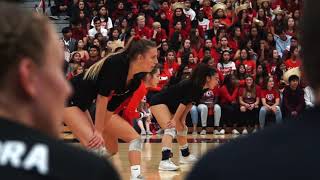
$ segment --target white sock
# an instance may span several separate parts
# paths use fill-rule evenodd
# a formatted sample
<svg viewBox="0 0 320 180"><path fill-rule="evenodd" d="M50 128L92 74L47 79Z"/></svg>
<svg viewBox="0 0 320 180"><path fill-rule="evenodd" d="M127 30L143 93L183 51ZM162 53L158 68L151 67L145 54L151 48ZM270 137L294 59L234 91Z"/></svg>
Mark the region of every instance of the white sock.
<svg viewBox="0 0 320 180"><path fill-rule="evenodd" d="M179 147L181 151L182 150L187 149L189 147L187 142L185 145Z"/></svg>
<svg viewBox="0 0 320 180"><path fill-rule="evenodd" d="M131 166L131 176L133 177L137 177L141 174L141 170L140 165L133 165L135 166Z"/></svg>

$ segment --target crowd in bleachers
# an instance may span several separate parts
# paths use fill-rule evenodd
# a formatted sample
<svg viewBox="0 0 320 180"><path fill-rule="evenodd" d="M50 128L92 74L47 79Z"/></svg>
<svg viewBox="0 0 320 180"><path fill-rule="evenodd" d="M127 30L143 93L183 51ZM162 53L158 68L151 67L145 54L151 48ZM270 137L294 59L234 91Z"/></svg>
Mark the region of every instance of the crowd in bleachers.
<svg viewBox="0 0 320 180"><path fill-rule="evenodd" d="M304 79L299 69L301 65L299 37L299 22L303 0L152 0L129 0L125 1L105 0L55 0L51 8L51 15L59 15L63 14L69 16L70 25L62 30L63 37L60 44L65 48L66 76L69 79L79 74L104 57L123 48L130 37L137 35L155 41L158 46L158 60L162 67L159 87L165 88L171 79L176 77L179 71L183 74L179 80L188 79L193 69L198 63L206 63L219 70L220 87L206 92L199 103L194 105L190 113L193 126L193 133L197 134L197 128L199 121L203 128L199 134L206 134L209 117L213 117L214 134L225 134L226 127L232 127L232 134L247 134L249 129L255 131L272 121L276 123L282 123L289 119L297 119L304 109L313 106L314 99L312 90ZM145 118L150 122L149 114L144 106ZM141 132L146 135L146 130Z"/></svg>

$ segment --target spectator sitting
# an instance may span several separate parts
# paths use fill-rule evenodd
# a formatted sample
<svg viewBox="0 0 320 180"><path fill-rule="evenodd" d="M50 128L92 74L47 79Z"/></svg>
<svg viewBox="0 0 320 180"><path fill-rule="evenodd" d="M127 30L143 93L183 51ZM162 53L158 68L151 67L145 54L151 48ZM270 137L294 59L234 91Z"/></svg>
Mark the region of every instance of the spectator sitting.
<svg viewBox="0 0 320 180"><path fill-rule="evenodd" d="M89 33L89 38L90 42L92 42L94 38L97 33L100 33L104 36L102 37L108 38L108 30L102 27L101 26L101 21L99 17L95 17L93 20L94 24L94 27L93 28L89 30L88 35Z"/></svg>
<svg viewBox="0 0 320 180"><path fill-rule="evenodd" d="M298 117L305 108L304 92L302 88L299 85L299 79L300 81L299 74L299 69L298 71L297 67L286 72L287 73L283 76L289 77L288 79L289 85L284 89L283 96L283 103L284 111L286 119L297 119Z"/></svg>
<svg viewBox="0 0 320 180"><path fill-rule="evenodd" d="M301 65L300 57L299 52L299 48L295 46L291 46L290 49L291 58L285 61L285 63L287 70L289 70L293 68L300 67Z"/></svg>
<svg viewBox="0 0 320 180"><path fill-rule="evenodd" d="M258 120L257 122L258 116L258 111L260 100L260 87L259 87L254 84L253 77L249 75L247 75L245 81L245 87L241 88L239 91L240 114L243 128L242 134L248 134L247 127L250 126L255 125L254 132L257 130L258 124Z"/></svg>
<svg viewBox="0 0 320 180"><path fill-rule="evenodd" d="M263 106L262 106L260 110L259 117L260 128L264 128L265 124L266 115L269 113L275 114L276 122L278 124L282 123L282 113L280 107L280 95L278 91L274 88L274 82L273 78L269 76L266 80L265 83L264 89L261 92L261 101Z"/></svg>
<svg viewBox="0 0 320 180"><path fill-rule="evenodd" d="M275 34L274 33L274 37L276 44L276 48L278 51L280 57L282 58L283 56L283 54L287 48L288 46L289 48L291 43L291 39L292 37L288 35L287 35L284 29L283 29L279 31L279 35Z"/></svg>
<svg viewBox="0 0 320 180"><path fill-rule="evenodd" d="M94 45L90 47L89 50L89 57L90 57L88 61L85 64L84 69L88 69L89 68L95 63L101 59L100 54L100 48Z"/></svg>
<svg viewBox="0 0 320 180"><path fill-rule="evenodd" d="M76 40L72 38L72 32L70 27L64 27L62 30L63 37L62 40L63 40L65 45L66 45L70 52L71 53L76 50Z"/></svg>
<svg viewBox="0 0 320 180"><path fill-rule="evenodd" d="M232 134L240 134L236 128L237 124L239 123L238 114L239 111L238 108L237 98L238 94L238 86L236 82L237 81L235 75L231 74L230 74L226 76L224 80L223 85L219 90L219 100L222 112L222 122L225 128L225 126L233 127Z"/></svg>

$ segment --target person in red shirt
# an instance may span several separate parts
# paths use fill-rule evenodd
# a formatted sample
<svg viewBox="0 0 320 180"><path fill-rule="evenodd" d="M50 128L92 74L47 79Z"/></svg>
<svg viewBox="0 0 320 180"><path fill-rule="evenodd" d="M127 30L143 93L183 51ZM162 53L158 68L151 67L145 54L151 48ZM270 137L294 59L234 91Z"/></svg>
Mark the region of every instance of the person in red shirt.
<svg viewBox="0 0 320 180"><path fill-rule="evenodd" d="M263 90L261 92L261 101L263 106L261 107L259 115L259 121L261 130L263 127L264 129L266 119L266 115L270 113L274 114L276 119L276 123L278 124L282 123L282 113L280 107L280 95L279 91L274 88L274 82L273 78L269 76L269 77L266 78L265 86Z"/></svg>
<svg viewBox="0 0 320 180"><path fill-rule="evenodd" d="M240 113L243 129L242 134L248 134L247 127L248 126L254 125L255 127L254 131L256 131L258 126L258 121L257 123L258 115L258 111L260 100L260 88L254 84L253 77L249 75L247 75L245 81L246 81L245 86L246 87L240 88L239 93Z"/></svg>
<svg viewBox="0 0 320 180"><path fill-rule="evenodd" d="M249 53L247 49L241 49L240 54L240 60L239 58L236 62L236 67L239 67L240 64L244 64L246 69L246 73L249 75L253 76L254 78L256 75L256 65L255 61L254 61L250 59L248 59L248 55Z"/></svg>
<svg viewBox="0 0 320 180"><path fill-rule="evenodd" d="M144 16L142 15L141 15L137 17L137 27L136 25L135 31L136 35L139 35L141 37L145 37L146 39L150 39L151 37L150 30L147 26L146 28L146 22L145 22L146 20Z"/></svg>
<svg viewBox="0 0 320 180"><path fill-rule="evenodd" d="M161 71L160 78L159 87L164 87L169 81L171 77L175 75L179 68L179 65L176 60L176 56L174 51L173 50L169 50L165 59L165 61L163 65L163 70Z"/></svg>
<svg viewBox="0 0 320 180"><path fill-rule="evenodd" d="M188 61L180 66L184 66L182 74L182 80L187 79L189 79L191 75L191 74L195 68L197 64L196 58L192 55L194 54L190 52L188 53L186 53L183 58L188 59L186 60L182 60L184 61Z"/></svg>
<svg viewBox="0 0 320 180"><path fill-rule="evenodd" d="M182 56L186 55L184 54L190 52L193 54L193 58L194 57L196 62L198 62L198 58L197 51L191 47L191 43L190 39L185 39L183 43L183 47L178 51L177 56L177 60L178 64L182 64L183 63L182 60Z"/></svg>
<svg viewBox="0 0 320 180"><path fill-rule="evenodd" d="M294 46L290 47L291 58L285 61L285 63L287 70L294 68L299 67L301 66L301 62L299 56L299 51L298 47L292 47Z"/></svg>
<svg viewBox="0 0 320 180"><path fill-rule="evenodd" d="M177 21L176 23L175 21L174 27L171 27L169 33L169 39L173 39L173 37L175 33L179 33L181 37L181 40L183 40L187 38L188 36L188 34L186 30L185 31L185 27L184 25L181 21Z"/></svg>
<svg viewBox="0 0 320 180"><path fill-rule="evenodd" d="M151 35L151 40L155 41L158 44L156 45L160 45L162 41L167 40L167 35L165 30L161 28L161 24L158 22L154 22L153 24L153 28L150 33Z"/></svg>
<svg viewBox="0 0 320 180"><path fill-rule="evenodd" d="M222 114L221 121L224 127L233 127L232 133L235 134L239 134L238 130L236 130L236 127L239 120L238 117L240 116L236 115L239 113L237 100L238 92L238 86L236 82L237 81L235 75L230 74L225 77L222 87L218 90L219 99L219 103L221 107Z"/></svg>
<svg viewBox="0 0 320 180"><path fill-rule="evenodd" d="M214 18L219 19L220 19L221 24L222 24L227 28L231 26L232 25L232 21L228 18L227 19L226 12L226 5L223 3L218 3L214 5L212 9L214 15L213 16Z"/></svg>
<svg viewBox="0 0 320 180"><path fill-rule="evenodd" d="M215 54L216 52L214 48L213 47L212 41L211 39L207 39L206 38L204 47L200 49L198 54L198 58L200 61L200 63L203 59L205 55L205 52L208 48L209 50L209 55L211 55L211 57L217 56Z"/></svg>
<svg viewBox="0 0 320 180"><path fill-rule="evenodd" d="M183 25L186 32L190 32L191 26L191 22L190 18L189 18L185 15L183 11L184 5L181 4L176 6L175 4L179 4L180 3L176 3L172 5L172 9L174 13L173 14L172 19L169 19L170 23L170 27L174 27L175 23L179 21L183 23L185 25Z"/></svg>

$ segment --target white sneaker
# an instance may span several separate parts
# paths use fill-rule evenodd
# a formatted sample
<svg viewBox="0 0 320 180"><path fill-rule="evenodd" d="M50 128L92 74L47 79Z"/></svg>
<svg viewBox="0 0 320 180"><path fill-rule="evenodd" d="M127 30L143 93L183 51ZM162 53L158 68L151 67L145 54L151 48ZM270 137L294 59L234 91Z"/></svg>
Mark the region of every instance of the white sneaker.
<svg viewBox="0 0 320 180"><path fill-rule="evenodd" d="M141 174L137 177L132 177L131 175L130 180L144 180L144 178Z"/></svg>
<svg viewBox="0 0 320 180"><path fill-rule="evenodd" d="M219 131L215 129L213 132L214 135L220 135L220 132Z"/></svg>
<svg viewBox="0 0 320 180"><path fill-rule="evenodd" d="M175 171L179 169L178 165L177 167L170 159L168 160L164 160L160 161L159 168L158 168L159 170L168 171Z"/></svg>
<svg viewBox="0 0 320 180"><path fill-rule="evenodd" d="M194 136L198 135L197 131L195 131L191 134Z"/></svg>
<svg viewBox="0 0 320 180"><path fill-rule="evenodd" d="M258 129L257 128L253 128L255 129L251 132L253 133L257 133L258 131Z"/></svg>
<svg viewBox="0 0 320 180"><path fill-rule="evenodd" d="M233 129L232 132L232 134L237 135L241 134L238 132L240 131L238 131L235 129Z"/></svg>
<svg viewBox="0 0 320 180"><path fill-rule="evenodd" d="M180 160L179 163L182 164L187 164L196 162L198 160L194 155L190 154L189 156L185 157L184 158L181 154L180 156Z"/></svg>
<svg viewBox="0 0 320 180"><path fill-rule="evenodd" d="M223 129L221 129L219 133L220 135L224 135L225 134L225 130Z"/></svg>
<svg viewBox="0 0 320 180"><path fill-rule="evenodd" d="M247 129L245 129L247 128L243 129L242 134L247 135L248 133Z"/></svg>
<svg viewBox="0 0 320 180"><path fill-rule="evenodd" d="M200 135L206 135L206 130L204 128L200 133Z"/></svg>

